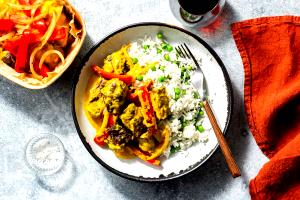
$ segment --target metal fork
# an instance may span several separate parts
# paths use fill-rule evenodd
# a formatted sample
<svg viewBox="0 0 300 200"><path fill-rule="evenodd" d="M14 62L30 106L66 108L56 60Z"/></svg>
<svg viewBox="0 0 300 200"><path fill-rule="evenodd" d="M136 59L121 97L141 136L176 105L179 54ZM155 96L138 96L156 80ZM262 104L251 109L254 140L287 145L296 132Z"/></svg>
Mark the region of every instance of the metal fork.
<svg viewBox="0 0 300 200"><path fill-rule="evenodd" d="M240 176L241 174L238 166L235 160L227 142L220 128L214 115L208 100L207 101L206 96L203 92L202 97L204 98L202 99L205 110L211 123L219 144L226 161L229 169L231 173L234 178ZM199 64L194 56L191 52L187 45L185 43L175 47L175 49L180 57L187 59L192 59L197 67L196 74L193 76L197 77L196 79L192 79L192 83L197 90L199 90L202 86L206 87L206 81L202 70ZM199 77L203 77L201 81L201 78L198 79L198 76Z"/></svg>

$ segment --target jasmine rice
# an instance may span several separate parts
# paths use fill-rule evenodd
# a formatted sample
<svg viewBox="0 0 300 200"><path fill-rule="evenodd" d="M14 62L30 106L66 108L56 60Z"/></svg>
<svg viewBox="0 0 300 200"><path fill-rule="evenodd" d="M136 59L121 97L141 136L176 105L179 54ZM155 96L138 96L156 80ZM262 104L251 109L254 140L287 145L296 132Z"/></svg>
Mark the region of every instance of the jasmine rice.
<svg viewBox="0 0 300 200"><path fill-rule="evenodd" d="M163 33L158 33L156 38L147 37L137 42L131 43L128 52L131 57L137 59L137 60L141 66L149 66L149 71L141 78L144 80L150 79L154 81L154 87L158 87L165 86L169 97L169 102L170 114L167 120L166 119L171 131L171 137L169 146L163 155L167 156L171 153L186 149L196 142L206 143L208 140L208 130L212 128L202 106L201 101L203 93L203 88L196 89L191 82L192 78L202 79L204 77L193 77L196 67L192 60L181 58L176 52L175 48L169 44L162 34ZM198 63L201 65L201 58Z"/></svg>

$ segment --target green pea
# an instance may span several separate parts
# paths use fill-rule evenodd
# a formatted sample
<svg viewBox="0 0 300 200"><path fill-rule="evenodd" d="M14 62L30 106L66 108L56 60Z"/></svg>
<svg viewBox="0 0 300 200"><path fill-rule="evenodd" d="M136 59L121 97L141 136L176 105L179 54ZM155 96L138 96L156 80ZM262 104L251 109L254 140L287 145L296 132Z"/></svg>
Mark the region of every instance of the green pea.
<svg viewBox="0 0 300 200"><path fill-rule="evenodd" d="M135 78L139 81L142 81L143 80L143 76L141 75L139 75Z"/></svg>
<svg viewBox="0 0 300 200"><path fill-rule="evenodd" d="M132 58L132 60L133 64L134 64L138 63L138 59L136 58Z"/></svg>
<svg viewBox="0 0 300 200"><path fill-rule="evenodd" d="M169 54L165 54L164 57L164 58L166 61L170 61L170 57Z"/></svg>
<svg viewBox="0 0 300 200"><path fill-rule="evenodd" d="M205 131L204 127L201 125L200 125L195 128L201 133Z"/></svg>
<svg viewBox="0 0 300 200"><path fill-rule="evenodd" d="M204 111L201 110L199 113L200 116L204 116L205 112L204 114Z"/></svg>
<svg viewBox="0 0 300 200"><path fill-rule="evenodd" d="M167 49L168 44L164 43L162 43L161 46L162 49Z"/></svg>
<svg viewBox="0 0 300 200"><path fill-rule="evenodd" d="M163 32L158 32L156 36L158 37L156 38L162 39L164 37L162 33Z"/></svg>
<svg viewBox="0 0 300 200"><path fill-rule="evenodd" d="M167 45L166 50L170 52L174 49L173 48L171 45Z"/></svg>
<svg viewBox="0 0 300 200"><path fill-rule="evenodd" d="M181 97L180 94L175 94L175 98L174 98L176 101Z"/></svg>
<svg viewBox="0 0 300 200"><path fill-rule="evenodd" d="M181 89L179 88L174 88L175 95L180 95L181 93Z"/></svg>
<svg viewBox="0 0 300 200"><path fill-rule="evenodd" d="M165 81L165 77L164 76L160 76L158 79L158 81L162 83L163 82Z"/></svg>

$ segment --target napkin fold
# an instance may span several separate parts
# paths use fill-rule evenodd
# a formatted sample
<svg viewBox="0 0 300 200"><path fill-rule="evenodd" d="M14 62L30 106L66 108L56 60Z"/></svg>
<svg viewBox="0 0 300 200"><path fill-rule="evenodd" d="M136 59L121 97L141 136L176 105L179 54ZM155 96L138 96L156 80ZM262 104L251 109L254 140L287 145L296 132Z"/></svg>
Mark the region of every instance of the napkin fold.
<svg viewBox="0 0 300 200"><path fill-rule="evenodd" d="M294 16L279 16L277 17L267 17L249 20L244 21L232 24L232 33L243 62L245 75L244 90L244 103L249 127L258 145L265 155L271 158L262 168L256 177L250 181L250 192L252 200L295 199L300 199L300 17Z"/></svg>

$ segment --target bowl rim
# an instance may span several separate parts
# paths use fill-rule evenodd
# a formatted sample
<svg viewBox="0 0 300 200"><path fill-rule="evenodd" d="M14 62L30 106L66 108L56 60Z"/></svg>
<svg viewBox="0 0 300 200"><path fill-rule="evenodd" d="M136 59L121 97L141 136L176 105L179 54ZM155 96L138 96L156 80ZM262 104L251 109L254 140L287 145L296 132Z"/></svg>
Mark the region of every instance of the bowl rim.
<svg viewBox="0 0 300 200"><path fill-rule="evenodd" d="M100 158L96 155L87 141L84 135L81 130L76 116L75 105L75 97L76 89L82 69L96 49L100 46L106 41L110 38L119 33L131 28L142 26L160 26L175 29L184 33L194 38L206 48L214 58L217 62L221 69L223 73L227 89L228 99L228 108L227 106L228 113L224 129L224 135L226 135L231 121L233 109L233 90L231 81L228 73L225 66L220 58L214 50L202 39L200 37L189 31L177 26L165 23L157 22L141 22L127 25L116 30L108 34L102 39L92 46L88 52L84 57L80 63L80 66L76 70L73 77L72 84L72 100L71 98L72 112L73 120L79 137L84 145L86 149L93 158L106 169L121 177L131 180L141 182L161 182L175 179L183 176L197 169L205 163L210 158L214 155L216 151L219 147L219 142L206 158L196 163L178 174L174 174L172 173L166 176L161 176L157 178L153 178L139 177L121 172L115 169L107 164Z"/></svg>

